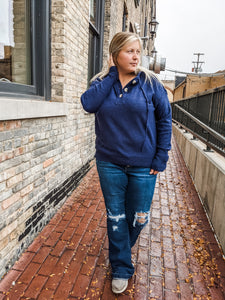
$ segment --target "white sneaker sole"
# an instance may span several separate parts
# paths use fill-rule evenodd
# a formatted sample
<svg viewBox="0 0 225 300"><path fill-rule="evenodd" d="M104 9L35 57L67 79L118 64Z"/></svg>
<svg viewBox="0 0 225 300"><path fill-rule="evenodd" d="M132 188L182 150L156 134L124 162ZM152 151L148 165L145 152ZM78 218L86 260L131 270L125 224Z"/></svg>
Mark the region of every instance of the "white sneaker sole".
<svg viewBox="0 0 225 300"><path fill-rule="evenodd" d="M128 280L124 282L124 286L119 290L114 288L112 284L112 292L116 294L119 294L123 292L127 289L128 284Z"/></svg>

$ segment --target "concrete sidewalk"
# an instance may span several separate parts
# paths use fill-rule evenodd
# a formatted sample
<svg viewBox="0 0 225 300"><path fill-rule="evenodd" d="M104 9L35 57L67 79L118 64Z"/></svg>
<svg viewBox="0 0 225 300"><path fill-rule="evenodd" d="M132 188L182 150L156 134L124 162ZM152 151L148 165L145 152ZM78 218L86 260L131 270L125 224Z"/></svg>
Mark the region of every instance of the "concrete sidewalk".
<svg viewBox="0 0 225 300"><path fill-rule="evenodd" d="M220 300L225 299L225 263L197 194L182 157L174 140L167 169L165 172L159 174L151 212L151 222L146 226L133 250L133 255L136 271L129 283L127 291L116 297L111 291L111 278L108 257L108 242L106 232L106 217L103 199L95 166L91 169L60 210L34 241L27 250L0 283L0 300L13 299L60 299L101 299L105 300L116 299L159 299L172 300L211 299Z"/></svg>

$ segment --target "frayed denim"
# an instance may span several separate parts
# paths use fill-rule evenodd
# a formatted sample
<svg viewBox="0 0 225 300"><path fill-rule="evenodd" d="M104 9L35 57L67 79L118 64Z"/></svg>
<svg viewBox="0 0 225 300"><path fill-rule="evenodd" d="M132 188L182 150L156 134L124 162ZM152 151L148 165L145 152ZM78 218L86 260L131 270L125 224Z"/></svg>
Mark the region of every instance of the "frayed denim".
<svg viewBox="0 0 225 300"><path fill-rule="evenodd" d="M109 258L112 269L112 278L119 278L128 279L134 274L134 267L131 261L131 249L134 245L141 231L148 222L150 213L150 208L152 200L157 176L149 174L151 168L146 168L126 166L120 166L110 163L102 161L97 161L97 168L99 176L107 213L107 227L109 242Z"/></svg>

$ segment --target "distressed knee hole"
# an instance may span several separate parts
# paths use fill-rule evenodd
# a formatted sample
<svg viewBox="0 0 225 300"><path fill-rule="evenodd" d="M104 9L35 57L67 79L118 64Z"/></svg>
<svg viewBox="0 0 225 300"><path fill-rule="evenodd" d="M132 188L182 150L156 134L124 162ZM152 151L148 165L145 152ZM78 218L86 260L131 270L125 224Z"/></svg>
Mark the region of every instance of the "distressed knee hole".
<svg viewBox="0 0 225 300"><path fill-rule="evenodd" d="M136 211L134 220L133 225L134 228L137 222L139 225L143 225L147 224L147 223L149 219L149 212L137 212Z"/></svg>
<svg viewBox="0 0 225 300"><path fill-rule="evenodd" d="M118 226L112 226L113 231L118 231Z"/></svg>
<svg viewBox="0 0 225 300"><path fill-rule="evenodd" d="M113 232L119 231L119 221L120 221L126 218L125 214L113 215L111 211L109 210L107 210L107 217L111 224Z"/></svg>
<svg viewBox="0 0 225 300"><path fill-rule="evenodd" d="M148 215L147 213L137 213L137 222L138 222L142 224L144 224L146 222Z"/></svg>
<svg viewBox="0 0 225 300"><path fill-rule="evenodd" d="M118 222L122 219L125 219L126 218L125 214L113 215L110 210L108 210L107 215L108 219L112 221Z"/></svg>

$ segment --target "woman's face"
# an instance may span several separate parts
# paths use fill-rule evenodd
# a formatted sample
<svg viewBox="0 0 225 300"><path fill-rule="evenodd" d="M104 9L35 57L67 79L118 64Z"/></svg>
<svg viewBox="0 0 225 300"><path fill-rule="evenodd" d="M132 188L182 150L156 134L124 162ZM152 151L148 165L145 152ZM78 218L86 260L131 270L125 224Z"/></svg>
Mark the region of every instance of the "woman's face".
<svg viewBox="0 0 225 300"><path fill-rule="evenodd" d="M133 73L135 72L137 67L140 60L141 49L139 41L137 40L138 41L131 42L125 45L120 51L117 57L116 64L118 71L124 74L128 74Z"/></svg>

